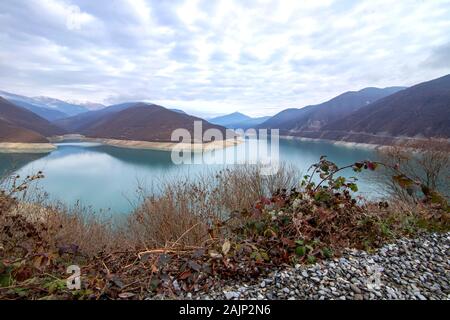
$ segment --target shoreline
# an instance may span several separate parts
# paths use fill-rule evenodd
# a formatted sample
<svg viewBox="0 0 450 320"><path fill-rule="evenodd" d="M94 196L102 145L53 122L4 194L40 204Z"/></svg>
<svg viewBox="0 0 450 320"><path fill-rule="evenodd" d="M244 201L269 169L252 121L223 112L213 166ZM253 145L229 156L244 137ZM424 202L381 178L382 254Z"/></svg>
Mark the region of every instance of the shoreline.
<svg viewBox="0 0 450 320"><path fill-rule="evenodd" d="M309 142L323 142L343 147L352 148L367 149L376 150L382 148L387 147L387 145L374 144L368 143L362 143L343 141L333 140L327 139L313 138L301 137L297 136L281 135L280 137L281 139L290 140L295 140Z"/></svg>
<svg viewBox="0 0 450 320"><path fill-rule="evenodd" d="M49 153L57 149L55 145L51 143L29 143L7 142L0 142L0 153Z"/></svg>
<svg viewBox="0 0 450 320"><path fill-rule="evenodd" d="M371 142L361 142L349 141L341 139L341 140L322 138L318 138L308 137L293 135L280 135L280 138L288 140L296 140L308 142L323 142L331 144L338 146L349 148L354 148L374 150L378 150L386 148L400 144L404 142L426 142L428 138L411 137L401 136L395 137L383 136L379 136L373 135L372 138L377 138L379 142L375 141ZM450 139L439 139L442 140L446 140L446 143L450 144Z"/></svg>
<svg viewBox="0 0 450 320"><path fill-rule="evenodd" d="M147 141L127 140L96 138L91 138L80 135L71 135L58 136L50 138L51 143L58 143L70 141L91 142L98 143L105 145L121 148L134 149L148 150L171 151L175 149L182 151L191 148L191 152L199 152L208 151L227 148L242 143L242 140L238 139L239 140L232 139L216 141L205 143L196 143L192 144L188 143L172 142L153 142Z"/></svg>

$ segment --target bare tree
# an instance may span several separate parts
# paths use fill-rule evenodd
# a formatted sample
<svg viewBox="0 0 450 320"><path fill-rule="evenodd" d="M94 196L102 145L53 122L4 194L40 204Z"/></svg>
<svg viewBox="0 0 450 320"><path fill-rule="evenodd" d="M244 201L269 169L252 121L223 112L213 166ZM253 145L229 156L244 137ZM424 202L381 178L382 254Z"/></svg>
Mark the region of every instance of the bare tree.
<svg viewBox="0 0 450 320"><path fill-rule="evenodd" d="M445 139L437 139L431 138L424 140L413 140L400 143L393 146L384 147L379 150L379 155L380 161L388 165L381 170L380 176L382 183L386 186L388 193L395 197L405 200L410 200L420 191L427 195L431 192L438 192L445 197L449 198L450 190L450 142ZM395 179L395 168L397 168L416 181L417 187L402 188Z"/></svg>

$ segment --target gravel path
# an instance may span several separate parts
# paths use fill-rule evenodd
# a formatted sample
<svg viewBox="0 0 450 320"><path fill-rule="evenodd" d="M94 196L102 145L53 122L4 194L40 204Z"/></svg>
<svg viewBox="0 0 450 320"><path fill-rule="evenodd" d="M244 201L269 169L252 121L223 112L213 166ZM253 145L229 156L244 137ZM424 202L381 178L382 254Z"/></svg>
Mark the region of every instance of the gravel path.
<svg viewBox="0 0 450 320"><path fill-rule="evenodd" d="M311 266L300 266L273 272L267 276L249 284L230 283L225 287L218 288L211 292L186 297L197 299L345 299L412 299L416 300L437 299L450 299L450 233L445 234L425 234L413 239L402 239L393 244L386 245L373 254L355 250L347 250L342 257Z"/></svg>

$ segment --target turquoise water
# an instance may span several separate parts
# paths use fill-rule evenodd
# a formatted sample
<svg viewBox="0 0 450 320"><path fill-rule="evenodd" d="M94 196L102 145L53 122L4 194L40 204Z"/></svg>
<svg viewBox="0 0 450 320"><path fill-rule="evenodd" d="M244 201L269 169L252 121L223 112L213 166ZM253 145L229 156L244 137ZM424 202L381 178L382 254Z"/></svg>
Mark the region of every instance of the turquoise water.
<svg viewBox="0 0 450 320"><path fill-rule="evenodd" d="M47 155L11 154L0 154L0 173L15 171L22 176L35 173L40 170L44 172L46 178L38 182L39 189L46 192L51 200L56 200L68 205L74 205L78 201L82 206L90 207L99 212L107 211L111 214L121 214L131 211L139 202L137 188L142 187L147 190L151 190L165 181L174 181L186 177L194 179L197 174L221 169L224 165L191 164L176 165L171 161L171 152L147 150L125 149L97 144L73 142L58 144L58 149ZM340 165L345 165L355 161L376 158L373 150L339 146L322 142L306 142L294 140L280 140L279 151L281 161L293 165L304 175L311 164L317 162L321 155L327 155L329 159ZM362 194L374 193L377 189L367 176L361 175L359 179L359 187ZM238 158L243 156L247 144L242 144L234 147ZM348 175L353 176L353 172L349 170Z"/></svg>

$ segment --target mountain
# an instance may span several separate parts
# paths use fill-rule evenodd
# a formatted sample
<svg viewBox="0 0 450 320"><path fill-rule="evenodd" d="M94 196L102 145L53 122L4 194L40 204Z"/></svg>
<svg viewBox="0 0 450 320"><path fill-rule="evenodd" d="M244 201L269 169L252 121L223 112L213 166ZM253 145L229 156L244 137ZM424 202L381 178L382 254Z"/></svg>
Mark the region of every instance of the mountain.
<svg viewBox="0 0 450 320"><path fill-rule="evenodd" d="M403 136L412 137L439 137L450 138L450 74L440 78L418 84L377 101L368 106L362 108L343 119L329 124L323 128L324 134L335 137L336 139L353 140L357 139L356 135L365 136L392 137L399 137ZM348 137L349 132L353 137Z"/></svg>
<svg viewBox="0 0 450 320"><path fill-rule="evenodd" d="M271 118L270 116L267 116L263 117L251 118L242 122L238 122L231 124L228 126L226 127L233 129L244 129L255 128L266 121Z"/></svg>
<svg viewBox="0 0 450 320"><path fill-rule="evenodd" d="M319 131L323 127L329 123L336 121L345 117L359 109L368 105L378 100L404 89L404 87L390 87L382 89L370 87L371 88L365 88L359 91L352 91L344 93L326 102L317 105L313 105L298 109L286 109L279 113L260 125L259 128L276 129L280 129L283 133L289 132L294 133L314 131Z"/></svg>
<svg viewBox="0 0 450 320"><path fill-rule="evenodd" d="M102 109L83 113L70 117L64 119L60 119L54 122L54 124L64 129L70 133L79 133L90 127L97 122L107 115L111 114L125 110L134 105L138 104L140 102L128 102L119 104L112 105Z"/></svg>
<svg viewBox="0 0 450 320"><path fill-rule="evenodd" d="M234 113L209 119L209 122L215 124L224 126L228 126L233 124L234 123L239 123L252 118L239 112L234 112Z"/></svg>
<svg viewBox="0 0 450 320"><path fill-rule="evenodd" d="M264 122L271 117L263 117L253 118L239 112L235 112L230 114L210 119L209 118L209 122L215 124L223 126L228 128L235 129L245 129L249 128L254 127Z"/></svg>
<svg viewBox="0 0 450 320"><path fill-rule="evenodd" d="M175 129L182 128L187 129L192 135L194 127L194 121L201 121L203 131L212 128L219 129L224 135L226 130L225 128L217 125L211 124L204 120L164 108L160 106L152 104L138 103L121 111L108 114L103 117L89 127L79 132L87 137L126 140L145 141L153 141L170 142L172 133Z"/></svg>
<svg viewBox="0 0 450 320"><path fill-rule="evenodd" d="M46 97L36 97L32 98L11 93L3 91L0 91L0 96L1 96L17 105L19 105L41 116L50 121L52 121L74 115L86 112L89 110L85 107L80 105L70 103L60 100L52 98Z"/></svg>
<svg viewBox="0 0 450 320"><path fill-rule="evenodd" d="M41 96L39 97L34 97L33 100L43 104L48 108L60 111L70 116L76 115L82 113L89 111L86 107L69 103L64 101L48 97Z"/></svg>
<svg viewBox="0 0 450 320"><path fill-rule="evenodd" d="M64 131L47 120L24 108L13 104L0 96L0 107L1 133L0 138L2 141L19 142L42 142L46 137L63 134Z"/></svg>
<svg viewBox="0 0 450 320"><path fill-rule="evenodd" d="M275 129L282 129L289 125L292 120L300 118L304 115L307 115L310 111L311 107L305 107L300 109L293 108L289 108L282 111L267 120L259 125L258 124L258 128Z"/></svg>
<svg viewBox="0 0 450 320"><path fill-rule="evenodd" d="M91 111L95 110L99 110L105 108L106 106L106 105L99 103L89 101L71 100L66 100L65 102L75 105L81 106Z"/></svg>
<svg viewBox="0 0 450 320"><path fill-rule="evenodd" d="M183 114L186 114L186 112L180 109L179 109L171 108L173 109L168 109L173 111L176 112Z"/></svg>
<svg viewBox="0 0 450 320"><path fill-rule="evenodd" d="M0 91L0 96L1 96L12 103L35 113L45 119L52 121L68 117L68 115L60 111L43 107L42 104L38 103L32 99L26 97L13 94L2 91Z"/></svg>
<svg viewBox="0 0 450 320"><path fill-rule="evenodd" d="M32 112L49 121L53 121L64 118L68 117L68 115L60 111L50 109L41 107L39 106L22 101L13 99L6 99L16 105L20 106Z"/></svg>

